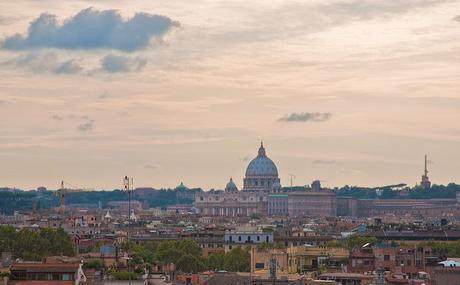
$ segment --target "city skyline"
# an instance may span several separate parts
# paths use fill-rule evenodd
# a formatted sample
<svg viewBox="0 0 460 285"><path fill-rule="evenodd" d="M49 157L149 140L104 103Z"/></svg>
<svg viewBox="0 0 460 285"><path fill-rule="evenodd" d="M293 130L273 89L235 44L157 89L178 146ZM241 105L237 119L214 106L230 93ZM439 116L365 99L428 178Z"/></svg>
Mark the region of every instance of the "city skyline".
<svg viewBox="0 0 460 285"><path fill-rule="evenodd" d="M406 183L410 186L420 182L425 154L429 157L430 179L433 184L460 183L460 125L459 58L460 1L411 0L407 1L308 1L303 3L286 1L193 1L169 1L165 3L145 3L141 1L75 1L70 5L63 2L47 0L6 2L0 5L0 132L0 186L32 189L43 185L55 190L63 179L81 187L100 189L120 189L124 175L135 177L135 187L173 188L183 181L188 187L223 188L231 176L240 189L247 163L256 156L260 140L264 141L268 154L278 166L282 186L289 186L290 174L296 175L294 184L305 185L318 178L326 186L360 185L371 186ZM100 28L98 37L86 32L84 22L90 20ZM137 40L130 38L130 30L140 36Z"/></svg>

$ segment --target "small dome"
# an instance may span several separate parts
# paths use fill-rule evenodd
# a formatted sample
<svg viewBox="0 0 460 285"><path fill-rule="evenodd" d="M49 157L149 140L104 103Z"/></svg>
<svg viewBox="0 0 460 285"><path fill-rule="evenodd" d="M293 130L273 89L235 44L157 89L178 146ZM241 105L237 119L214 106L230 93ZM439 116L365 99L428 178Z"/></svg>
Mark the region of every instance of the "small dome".
<svg viewBox="0 0 460 285"><path fill-rule="evenodd" d="M238 191L238 189L235 183L234 183L232 178L230 178L230 180L227 184L225 188L225 191L228 192L234 192Z"/></svg>
<svg viewBox="0 0 460 285"><path fill-rule="evenodd" d="M188 190L188 186L187 188L181 180L180 184L181 185L179 185L174 189L179 190L183 191Z"/></svg>
<svg viewBox="0 0 460 285"><path fill-rule="evenodd" d="M269 158L266 156L265 147L264 149L263 144L262 142L258 152L258 156L251 161L248 166L246 172L246 177L257 176L263 176L278 177L278 173L277 168L273 161Z"/></svg>

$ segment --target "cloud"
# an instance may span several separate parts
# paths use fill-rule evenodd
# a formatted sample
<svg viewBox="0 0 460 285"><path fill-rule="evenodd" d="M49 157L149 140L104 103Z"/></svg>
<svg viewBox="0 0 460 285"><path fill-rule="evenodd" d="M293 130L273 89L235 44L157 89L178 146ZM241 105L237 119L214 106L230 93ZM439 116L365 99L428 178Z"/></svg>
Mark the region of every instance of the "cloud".
<svg viewBox="0 0 460 285"><path fill-rule="evenodd" d="M158 168L158 166L150 164L146 164L145 166L144 164L144 168L150 170L154 170Z"/></svg>
<svg viewBox="0 0 460 285"><path fill-rule="evenodd" d="M315 159L311 162L314 164L333 164L337 161L330 159Z"/></svg>
<svg viewBox="0 0 460 285"><path fill-rule="evenodd" d="M111 73L126 72L135 71L139 71L143 69L147 63L147 60L139 57L130 57L126 56L109 54L101 59L101 66L104 71Z"/></svg>
<svg viewBox="0 0 460 285"><path fill-rule="evenodd" d="M52 119L57 121L61 121L65 118L64 117L57 115L52 115Z"/></svg>
<svg viewBox="0 0 460 285"><path fill-rule="evenodd" d="M102 99L100 100L106 99L110 97L110 95L108 91L104 91L102 94L98 95L98 99Z"/></svg>
<svg viewBox="0 0 460 285"><path fill-rule="evenodd" d="M16 67L20 68L24 68L29 70L35 73L41 73L45 72L57 74L74 74L80 72L82 68L75 59L60 60L55 53L51 52L45 53L33 52L22 55L11 61L8 63L13 63Z"/></svg>
<svg viewBox="0 0 460 285"><path fill-rule="evenodd" d="M83 133L92 131L94 126L94 120L89 117L90 116L84 115L77 115L73 114L65 115L66 116L62 115L52 114L51 118L56 121L69 121L73 123L76 122L78 123L76 128L79 132L83 132Z"/></svg>
<svg viewBox="0 0 460 285"><path fill-rule="evenodd" d="M93 120L89 120L85 122L80 124L77 126L77 130L81 132L87 132L92 131L94 122Z"/></svg>
<svg viewBox="0 0 460 285"><path fill-rule="evenodd" d="M71 74L80 72L82 69L82 68L79 64L74 61L76 60L70 59L72 60L68 60L61 63L53 70L54 73L61 74Z"/></svg>
<svg viewBox="0 0 460 285"><path fill-rule="evenodd" d="M330 119L332 115L331 113L323 113L315 112L313 113L306 112L302 113L292 113L283 117L279 119L279 121L290 122L322 122L326 121Z"/></svg>
<svg viewBox="0 0 460 285"><path fill-rule="evenodd" d="M243 157L242 158L243 163L244 162L248 162L251 158L250 156L245 156Z"/></svg>
<svg viewBox="0 0 460 285"><path fill-rule="evenodd" d="M81 11L77 14L63 21L62 24L58 23L56 15L44 13L31 22L26 35L16 34L5 38L1 45L2 48L12 50L20 50L40 48L81 49L113 49L123 51L134 51L146 48L149 44L151 39L156 39L161 40L164 35L174 27L178 25L178 23L165 16L142 13L137 13L131 18L124 20L118 11L114 10L106 10L100 11L92 8L88 8Z"/></svg>

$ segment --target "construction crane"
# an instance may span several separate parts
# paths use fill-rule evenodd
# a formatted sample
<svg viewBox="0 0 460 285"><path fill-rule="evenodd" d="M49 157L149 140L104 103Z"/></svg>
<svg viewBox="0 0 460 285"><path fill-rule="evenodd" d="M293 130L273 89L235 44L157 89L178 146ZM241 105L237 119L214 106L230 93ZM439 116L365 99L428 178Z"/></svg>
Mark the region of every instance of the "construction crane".
<svg viewBox="0 0 460 285"><path fill-rule="evenodd" d="M56 190L56 194L59 198L60 202L60 206L59 208L62 214L64 214L65 210L65 200L67 193L72 192L94 191L94 189L88 188L83 188L75 186L63 180L62 179L60 189ZM65 186L67 185L68 187Z"/></svg>

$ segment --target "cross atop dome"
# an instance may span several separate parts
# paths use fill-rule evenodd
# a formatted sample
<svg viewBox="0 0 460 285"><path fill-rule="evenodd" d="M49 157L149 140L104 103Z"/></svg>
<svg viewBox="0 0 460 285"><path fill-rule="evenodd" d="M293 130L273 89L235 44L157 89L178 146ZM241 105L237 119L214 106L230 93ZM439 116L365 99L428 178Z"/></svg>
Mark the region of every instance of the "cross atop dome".
<svg viewBox="0 0 460 285"><path fill-rule="evenodd" d="M259 149L258 154L259 158L261 156L265 157L263 156L267 156L266 155L265 149L263 145L263 141L261 139L261 145Z"/></svg>

